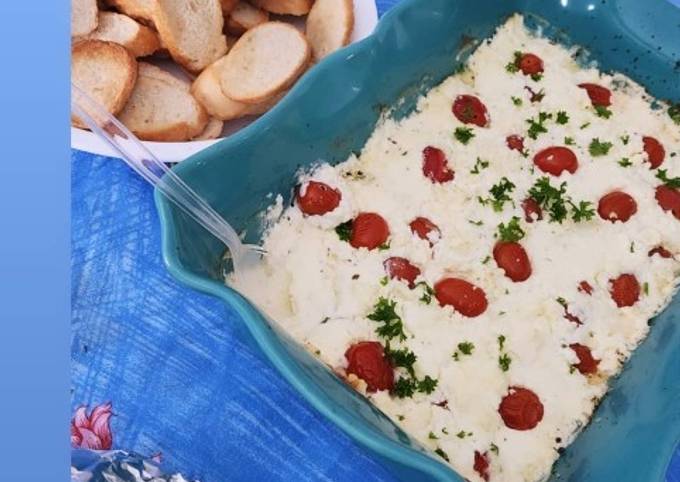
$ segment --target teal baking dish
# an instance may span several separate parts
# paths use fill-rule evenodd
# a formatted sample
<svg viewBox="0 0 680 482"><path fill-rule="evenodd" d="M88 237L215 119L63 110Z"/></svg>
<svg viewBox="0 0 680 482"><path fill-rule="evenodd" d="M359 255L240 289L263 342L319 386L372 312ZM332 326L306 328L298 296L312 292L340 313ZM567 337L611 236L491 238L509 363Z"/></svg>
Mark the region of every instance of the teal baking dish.
<svg viewBox="0 0 680 482"><path fill-rule="evenodd" d="M583 62L597 61L601 69L622 71L647 87L655 97L680 102L680 9L662 0L415 0L405 0L383 17L372 37L336 53L305 75L278 106L246 129L182 162L174 170L253 243L262 234L257 214L271 202L270 192L291 195L296 170L322 159L331 162L343 161L350 152L360 150L384 108L393 107L393 115L402 115L411 109L417 96L446 77L464 62L477 44L514 12L525 13L527 25L562 43L584 46L578 55ZM160 213L164 261L173 276L195 289L218 296L239 314L252 339L274 366L314 407L369 449L403 481L463 481L460 476L412 439L286 335L278 331L246 299L223 284L223 246L156 192L156 202ZM672 452L680 437L680 300L677 295L670 307L651 322L654 326L648 339L638 349L595 414L593 421L564 453L556 465L551 480L587 482L617 481L622 482L661 481Z"/></svg>

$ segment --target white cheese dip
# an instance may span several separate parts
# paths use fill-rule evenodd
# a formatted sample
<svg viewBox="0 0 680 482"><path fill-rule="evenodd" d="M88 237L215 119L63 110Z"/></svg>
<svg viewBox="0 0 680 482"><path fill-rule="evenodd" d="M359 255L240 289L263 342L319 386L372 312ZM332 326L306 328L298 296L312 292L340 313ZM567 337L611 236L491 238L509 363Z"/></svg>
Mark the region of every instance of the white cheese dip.
<svg viewBox="0 0 680 482"><path fill-rule="evenodd" d="M470 57L466 71L447 79L421 99L415 112L403 120L382 119L360 154L336 166L321 165L301 177L301 197L307 194L309 180L321 182L342 194L337 207L321 215L305 215L297 204L284 210L263 236L267 254L261 265L239 280L226 280L341 374L348 370L347 348L360 341L376 341L386 346L388 340L375 331L382 323L367 318L381 297L394 302L407 339L389 339L391 349L405 349L415 354L414 375L419 381L428 376L437 382L433 392L416 390L402 399L390 390L366 391L366 383L354 383L377 406L410 434L443 457L464 477L473 481L537 482L548 477L560 447L566 446L587 422L608 384L649 330L648 320L669 303L680 274L680 222L655 199L661 168L669 179L680 175L680 130L662 109L654 110L644 89L620 74L610 75L579 67L565 48L529 34L520 16L514 16ZM405 258L421 270L417 280L433 288L444 277L461 278L482 289L489 304L480 316L468 317L428 296L424 284L411 289L403 279L387 279L383 261L396 256ZM545 176L554 188L566 183L565 199L589 202L590 214L576 223L570 203L562 223L553 219L546 205L540 220L527 221L521 204L537 181ZM492 251L499 240L499 224L509 225L513 219L525 235L518 240L530 260L531 274L525 281L513 282L497 264ZM356 248L337 234L335 227L365 212L378 213L389 226L389 241L378 249ZM529 389L539 398L544 412L533 428L520 430L508 426L499 408L503 398L518 387ZM533 161L535 154L550 146L566 146L577 156L578 169L555 176L542 171ZM622 191L633 197L637 210L626 222L605 220L598 213L599 199L613 191ZM487 109L489 121L484 127L462 122L452 112L452 104L459 95L477 96ZM442 150L455 177L440 184L423 175L423 151L428 145ZM611 293L613 280L625 273L636 277L640 294L631 306L618 306ZM666 150L662 166L652 170L642 139L652 135ZM594 83L611 90L611 105L597 108L582 83ZM595 373L581 373L573 343L588 347L597 364ZM441 232L421 240L408 226L416 217L427 217ZM534 53L543 63L541 75L526 75L520 67L523 53ZM490 189L505 178L514 186L495 210ZM523 137L523 151L509 149L506 139L510 134ZM648 253L661 245L671 257ZM396 368L394 378L409 377L408 370ZM544 96L534 103L527 87ZM539 123L541 111L551 116ZM582 288L585 280L591 293Z"/></svg>

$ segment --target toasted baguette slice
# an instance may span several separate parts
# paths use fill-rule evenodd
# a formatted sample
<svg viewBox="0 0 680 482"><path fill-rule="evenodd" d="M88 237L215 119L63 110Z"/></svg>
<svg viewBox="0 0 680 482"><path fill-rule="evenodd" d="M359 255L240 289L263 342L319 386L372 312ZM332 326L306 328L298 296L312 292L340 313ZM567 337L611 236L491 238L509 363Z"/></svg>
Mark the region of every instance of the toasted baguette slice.
<svg viewBox="0 0 680 482"><path fill-rule="evenodd" d="M294 15L298 16L308 14L315 0L250 0L255 6L273 13L283 15Z"/></svg>
<svg viewBox="0 0 680 482"><path fill-rule="evenodd" d="M97 28L98 20L98 8L96 0L71 0L71 37L80 37L89 34Z"/></svg>
<svg viewBox="0 0 680 482"><path fill-rule="evenodd" d="M250 115L257 115L265 112L279 99L268 99L259 104L248 104L235 101L226 96L221 89L219 77L219 71L226 57L223 57L207 68L195 79L190 90L194 96L203 106L210 115L218 119L225 121L231 120Z"/></svg>
<svg viewBox="0 0 680 482"><path fill-rule="evenodd" d="M158 0L105 0L109 5L115 8L120 12L141 21L146 24L151 24L153 20L153 14L155 7L155 2Z"/></svg>
<svg viewBox="0 0 680 482"><path fill-rule="evenodd" d="M269 13L263 10L259 9L244 1L240 1L231 12L226 22L228 33L235 35L240 35L252 28L269 20Z"/></svg>
<svg viewBox="0 0 680 482"><path fill-rule="evenodd" d="M224 123L220 120L215 118L211 118L204 130L204 131L197 136L192 139L195 140L207 140L216 139L222 136L222 134Z"/></svg>
<svg viewBox="0 0 680 482"><path fill-rule="evenodd" d="M189 84L173 76L167 72L151 64L140 62L137 83L127 104L119 116L120 121L141 139L155 141L187 141L203 132L209 120L207 113L191 94Z"/></svg>
<svg viewBox="0 0 680 482"><path fill-rule="evenodd" d="M307 18L306 27L306 36L310 43L315 61L319 60L349 43L354 26L353 0L316 0Z"/></svg>
<svg viewBox="0 0 680 482"><path fill-rule="evenodd" d="M123 47L114 43L97 40L86 39L78 42L72 47L71 72L72 82L114 115L118 114L123 108L131 95L138 75L138 67L135 58ZM85 128L84 124L77 117L72 117L72 124L78 127Z"/></svg>
<svg viewBox="0 0 680 482"><path fill-rule="evenodd" d="M220 0L222 10L223 14L226 18L236 6L239 2L239 0Z"/></svg>
<svg viewBox="0 0 680 482"><path fill-rule="evenodd" d="M99 17L99 23L97 29L86 37L88 38L109 41L117 43L125 47L136 57L141 57L151 55L160 48L159 40L155 32L151 29L140 24L131 18L125 15L112 12L100 12Z"/></svg>
<svg viewBox="0 0 680 482"><path fill-rule="evenodd" d="M163 46L167 48L174 60L191 72L198 73L227 52L226 39L222 33L224 22L220 0L193 0L189 2L185 0L157 0L156 7L154 11L154 22L161 38Z"/></svg>
<svg viewBox="0 0 680 482"><path fill-rule="evenodd" d="M247 31L236 43L226 57L219 70L220 83L222 90L226 96L239 102L255 104L260 103L287 89L302 73L308 65L311 50L305 37L294 27L286 23L278 22L267 22Z"/></svg>

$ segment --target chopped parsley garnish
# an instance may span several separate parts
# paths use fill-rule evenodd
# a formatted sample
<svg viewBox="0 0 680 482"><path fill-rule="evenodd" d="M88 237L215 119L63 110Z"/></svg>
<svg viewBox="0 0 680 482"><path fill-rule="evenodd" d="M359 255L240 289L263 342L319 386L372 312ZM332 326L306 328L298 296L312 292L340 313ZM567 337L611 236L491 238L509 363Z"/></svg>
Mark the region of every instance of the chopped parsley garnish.
<svg viewBox="0 0 680 482"><path fill-rule="evenodd" d="M487 255L482 261L482 264L486 264L491 260L491 256Z"/></svg>
<svg viewBox="0 0 680 482"><path fill-rule="evenodd" d="M525 236L525 232L524 232L519 225L519 218L513 215L513 218L508 222L507 226L503 223L498 224L498 236L501 241L506 242L516 242L520 240Z"/></svg>
<svg viewBox="0 0 680 482"><path fill-rule="evenodd" d="M675 124L680 125L680 104L676 104L669 107L668 112L669 117L673 120Z"/></svg>
<svg viewBox="0 0 680 482"><path fill-rule="evenodd" d="M595 111L597 116L605 119L609 119L612 115L613 114L611 110L607 109L605 106L597 105L598 106L594 106Z"/></svg>
<svg viewBox="0 0 680 482"><path fill-rule="evenodd" d="M455 129L454 136L458 141L465 145L467 145L471 139L475 137L475 135L472 129L467 127L459 127Z"/></svg>
<svg viewBox="0 0 680 482"><path fill-rule="evenodd" d="M471 436L474 434L471 432L467 432L463 430L462 430L456 434L457 437L461 439L465 438L466 437Z"/></svg>
<svg viewBox="0 0 680 482"><path fill-rule="evenodd" d="M630 138L630 136L628 135L624 135L620 136L620 139L624 145L628 145Z"/></svg>
<svg viewBox="0 0 680 482"><path fill-rule="evenodd" d="M380 283L382 286L386 286L387 285L389 280L387 276L385 276L380 279Z"/></svg>
<svg viewBox="0 0 680 482"><path fill-rule="evenodd" d="M595 211L591 203L587 201L580 201L578 205L577 205L570 200L568 201L572 210L572 220L575 222L579 222L583 220L587 221L593 218Z"/></svg>
<svg viewBox="0 0 680 482"><path fill-rule="evenodd" d="M341 241L349 241L351 236L353 220L349 220L340 224L335 227L335 231Z"/></svg>
<svg viewBox="0 0 680 482"><path fill-rule="evenodd" d="M389 249L391 244L391 241L389 241L382 244L378 247L379 251L384 251Z"/></svg>
<svg viewBox="0 0 680 482"><path fill-rule="evenodd" d="M436 388L438 384L438 379L433 379L429 376L425 376L422 380L417 381L417 390L422 393L431 394Z"/></svg>
<svg viewBox="0 0 680 482"><path fill-rule="evenodd" d="M462 354L467 355L471 355L474 349L474 344L470 342L462 342L458 344L458 349Z"/></svg>
<svg viewBox="0 0 680 482"><path fill-rule="evenodd" d="M429 376L425 376L422 380L417 378L415 372L414 365L417 360L416 354L407 348L395 349L390 348L389 340L384 350L387 358L394 367L406 369L408 377L403 376L398 379L393 388L392 393L399 398L404 398L411 397L417 392L429 394L433 392L438 384L438 380L433 379Z"/></svg>
<svg viewBox="0 0 680 482"><path fill-rule="evenodd" d="M428 438L434 440L438 440L438 438L431 430L428 435Z"/></svg>
<svg viewBox="0 0 680 482"><path fill-rule="evenodd" d="M418 286L423 286L424 290L422 295L419 299L419 301L429 305L431 303L434 292L433 288L428 285L425 281L421 281L416 284L416 288Z"/></svg>
<svg viewBox="0 0 680 482"><path fill-rule="evenodd" d="M612 142L603 142L598 139L600 138L593 138L589 146L589 151L591 155L595 157L602 156L608 154L608 153L612 146Z"/></svg>
<svg viewBox="0 0 680 482"><path fill-rule="evenodd" d="M498 455L499 451L499 449L497 445L491 442L489 450L497 455Z"/></svg>
<svg viewBox="0 0 680 482"><path fill-rule="evenodd" d="M590 220L594 215L594 211L590 202L582 201L575 203L571 199L566 193L566 182L564 182L557 188L551 185L549 177L543 177L538 179L529 191L529 196L538 203L540 207L548 211L551 222L557 222L561 224L567 217L569 213L568 206L571 208L572 221L578 222L585 220Z"/></svg>
<svg viewBox="0 0 680 482"><path fill-rule="evenodd" d="M569 117L566 111L558 111L556 117L556 122L559 124L564 125L568 123L569 119Z"/></svg>
<svg viewBox="0 0 680 482"><path fill-rule="evenodd" d="M512 199L507 194L513 192L515 185L505 177L503 177L498 184L493 185L489 191L492 197L484 199L480 197L478 200L483 205L491 204L495 212L499 212L503 210L503 206L506 201L512 202Z"/></svg>
<svg viewBox="0 0 680 482"><path fill-rule="evenodd" d="M582 124L580 127L581 130L585 129L590 126L591 123L589 122L585 122L587 123Z"/></svg>
<svg viewBox="0 0 680 482"><path fill-rule="evenodd" d="M625 168L632 166L633 163L631 162L629 158L625 157L618 161L618 163L619 165Z"/></svg>
<svg viewBox="0 0 680 482"><path fill-rule="evenodd" d="M629 248L630 253L634 253L635 251L635 243L633 242L631 242Z"/></svg>
<svg viewBox="0 0 680 482"><path fill-rule="evenodd" d="M536 74L531 74L531 79L537 82L543 79L543 74L541 73L534 73Z"/></svg>
<svg viewBox="0 0 680 482"><path fill-rule="evenodd" d="M513 96L511 97L512 103L516 106L522 106L523 102L521 98Z"/></svg>
<svg viewBox="0 0 680 482"><path fill-rule="evenodd" d="M510 73L515 73L519 71L519 65L523 54L519 51L515 51L513 60L507 64L506 65L506 71Z"/></svg>
<svg viewBox="0 0 680 482"><path fill-rule="evenodd" d="M435 449L435 453L444 459L445 461L450 462L449 456L440 448Z"/></svg>
<svg viewBox="0 0 680 482"><path fill-rule="evenodd" d="M397 349L390 349L389 342L385 348L385 355L394 367L398 367L406 369L409 374L412 378L415 378L415 373L413 365L416 363L417 357L414 353L407 348Z"/></svg>
<svg viewBox="0 0 680 482"><path fill-rule="evenodd" d="M474 225L477 226L481 226L483 225L483 221L479 220L478 221L468 220L469 223Z"/></svg>
<svg viewBox="0 0 680 482"><path fill-rule="evenodd" d="M575 142L573 138L568 136L564 138L564 144L567 145L575 145Z"/></svg>
<svg viewBox="0 0 680 482"><path fill-rule="evenodd" d="M668 187L676 189L680 188L680 177L676 177L670 178L667 175L667 170L659 169L657 172L656 177L664 183Z"/></svg>
<svg viewBox="0 0 680 482"><path fill-rule="evenodd" d="M506 340L506 337L503 335L499 335L497 339L498 341L500 351L501 350L504 348L504 344Z"/></svg>
<svg viewBox="0 0 680 482"><path fill-rule="evenodd" d="M499 356L498 361L499 365L502 370L502 371L507 372L509 369L510 365L512 361L508 354L507 353L503 353L503 354Z"/></svg>
<svg viewBox="0 0 680 482"><path fill-rule="evenodd" d="M405 420L405 416L403 415L397 415L398 420L401 421Z"/></svg>
<svg viewBox="0 0 680 482"><path fill-rule="evenodd" d="M649 295L649 286L648 282L644 282L643 285L643 291L645 295Z"/></svg>
<svg viewBox="0 0 680 482"><path fill-rule="evenodd" d="M380 336L388 340L396 338L403 341L406 337L403 328L403 323L401 317L396 312L396 302L380 296L378 301L374 306L374 311L367 316L368 319L382 323L375 331Z"/></svg>
<svg viewBox="0 0 680 482"><path fill-rule="evenodd" d="M473 169L469 172L472 174L479 174L482 169L486 169L489 165L489 161L482 160L481 158L477 157L476 162Z"/></svg>
<svg viewBox="0 0 680 482"><path fill-rule="evenodd" d="M567 308L567 304L566 300L562 297L558 297L556 300L556 302L565 308Z"/></svg>
<svg viewBox="0 0 680 482"><path fill-rule="evenodd" d="M416 388L414 380L410 378L400 377L395 383L393 388L392 393L399 398L409 398L413 396L415 392Z"/></svg>
<svg viewBox="0 0 680 482"><path fill-rule="evenodd" d="M448 429L447 431L446 427L444 427L441 429L442 433L443 433L447 435L448 435Z"/></svg>
<svg viewBox="0 0 680 482"><path fill-rule="evenodd" d="M544 112L539 112L537 119L532 118L525 120L529 124L528 135L532 139L536 140L538 136L542 133L548 133L547 129L545 126L545 122L552 118L552 114Z"/></svg>

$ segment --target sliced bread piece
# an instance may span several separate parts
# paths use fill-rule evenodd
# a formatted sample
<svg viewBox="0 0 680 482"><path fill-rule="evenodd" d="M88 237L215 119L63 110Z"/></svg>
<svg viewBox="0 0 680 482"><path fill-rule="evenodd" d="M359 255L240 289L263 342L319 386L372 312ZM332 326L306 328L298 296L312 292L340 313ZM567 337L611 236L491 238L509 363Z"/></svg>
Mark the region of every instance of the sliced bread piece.
<svg viewBox="0 0 680 482"><path fill-rule="evenodd" d="M71 0L71 37L80 37L88 34L97 28L98 20L98 8L96 0Z"/></svg>
<svg viewBox="0 0 680 482"><path fill-rule="evenodd" d="M104 0L108 5L118 10L119 12L134 18L148 25L153 23L153 14L155 7L156 0Z"/></svg>
<svg viewBox="0 0 680 482"><path fill-rule="evenodd" d="M319 60L349 43L354 26L353 0L316 0L308 15L306 23L306 36L310 43L315 61Z"/></svg>
<svg viewBox="0 0 680 482"><path fill-rule="evenodd" d="M311 50L305 37L294 27L284 22L267 22L249 30L239 39L226 56L219 69L220 84L223 92L228 97L239 102L256 104L264 101L287 89L302 73L308 65Z"/></svg>
<svg viewBox="0 0 680 482"><path fill-rule="evenodd" d="M114 42L126 47L135 57L141 57L151 55L160 48L160 43L155 31L150 28L140 24L131 18L125 15L113 12L100 12L99 17L99 21L97 29L87 36L86 38L104 40Z"/></svg>
<svg viewBox="0 0 680 482"><path fill-rule="evenodd" d="M223 57L204 70L194 81L191 88L191 92L211 116L226 121L235 119L249 115L257 115L265 112L271 107L273 101L279 99L268 99L258 104L248 104L232 100L224 94L220 85L219 72L227 57Z"/></svg>
<svg viewBox="0 0 680 482"><path fill-rule="evenodd" d="M273 13L283 15L294 15L298 16L308 14L315 0L250 0L255 6Z"/></svg>
<svg viewBox="0 0 680 482"><path fill-rule="evenodd" d="M138 74L138 66L136 60L123 46L110 42L88 39L77 42L71 49L71 79L74 84L103 106L109 113L116 115L122 110L132 93ZM85 128L86 126L76 117L72 117L72 123L77 127Z"/></svg>
<svg viewBox="0 0 680 482"><path fill-rule="evenodd" d="M220 0L222 10L223 14L226 18L236 6L239 2L239 0Z"/></svg>
<svg viewBox="0 0 680 482"><path fill-rule="evenodd" d="M252 28L269 20L269 12L257 8L245 1L241 1L234 7L226 21L227 30L229 33L237 36Z"/></svg>
<svg viewBox="0 0 680 482"><path fill-rule="evenodd" d="M169 51L174 60L191 72L198 73L210 64L224 55L227 50L226 39L222 32L224 23L220 0L156 0L156 7L154 13L154 22L161 38L162 43Z"/></svg>
<svg viewBox="0 0 680 482"><path fill-rule="evenodd" d="M190 84L153 65L140 61L138 79L132 94L127 104L119 116L119 120L136 135L143 140L157 141L186 141L202 133L210 119L203 108L190 93Z"/></svg>
<svg viewBox="0 0 680 482"><path fill-rule="evenodd" d="M192 139L193 140L207 140L216 139L222 136L222 134L224 123L220 120L215 118L211 118L207 125L202 133Z"/></svg>

